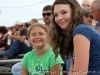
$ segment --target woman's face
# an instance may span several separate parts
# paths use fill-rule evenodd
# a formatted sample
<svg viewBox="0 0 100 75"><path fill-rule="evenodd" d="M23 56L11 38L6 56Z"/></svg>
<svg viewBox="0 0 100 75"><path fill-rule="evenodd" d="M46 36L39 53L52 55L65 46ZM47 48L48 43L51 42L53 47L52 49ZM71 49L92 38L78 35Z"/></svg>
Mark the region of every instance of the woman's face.
<svg viewBox="0 0 100 75"><path fill-rule="evenodd" d="M54 12L55 22L64 30L66 30L67 29L70 22L71 22L72 16L71 17L72 13L72 10L69 4L56 4L54 7Z"/></svg>
<svg viewBox="0 0 100 75"><path fill-rule="evenodd" d="M30 43L35 47L33 48L40 48L44 46L45 46L45 45L47 41L47 35L44 29L40 27L33 27L33 28L30 33L30 38L29 39Z"/></svg>
<svg viewBox="0 0 100 75"><path fill-rule="evenodd" d="M82 10L83 9L87 7L90 7L90 4L86 2L83 2L81 6Z"/></svg>
<svg viewBox="0 0 100 75"><path fill-rule="evenodd" d="M93 17L91 14L86 14L88 15L84 15L83 18L85 23L90 24L92 25Z"/></svg>

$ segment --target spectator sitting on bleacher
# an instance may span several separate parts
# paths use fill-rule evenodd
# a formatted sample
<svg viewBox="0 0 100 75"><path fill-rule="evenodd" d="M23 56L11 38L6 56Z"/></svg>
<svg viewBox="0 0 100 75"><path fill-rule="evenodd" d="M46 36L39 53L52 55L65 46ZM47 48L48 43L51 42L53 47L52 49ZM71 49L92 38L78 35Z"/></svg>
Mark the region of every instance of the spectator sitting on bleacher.
<svg viewBox="0 0 100 75"><path fill-rule="evenodd" d="M52 17L52 6L50 5L46 5L45 7L44 5L42 12L43 20L45 24L44 24L49 30L50 26Z"/></svg>
<svg viewBox="0 0 100 75"><path fill-rule="evenodd" d="M87 7L83 9L83 16L84 22L85 24L93 27L92 24L92 23L94 19L90 11L90 7Z"/></svg>
<svg viewBox="0 0 100 75"><path fill-rule="evenodd" d="M7 53L6 51L6 54L4 58L2 59L10 59L14 58L20 54L22 54L26 53L32 49L32 47L31 46L27 46L25 42L28 40L26 40L27 38L26 34L27 36L27 29L24 28L22 22L18 21L16 21L16 27L19 32L20 30L20 32L19 36L9 35L10 38L16 39L11 46L8 51Z"/></svg>
<svg viewBox="0 0 100 75"><path fill-rule="evenodd" d="M16 31L18 31L15 26L11 26L13 27L9 27L9 31L7 31L11 33L10 34L17 36L18 34L18 32Z"/></svg>
<svg viewBox="0 0 100 75"><path fill-rule="evenodd" d="M31 19L30 26L36 23L38 23L38 20L36 18L32 18L34 19Z"/></svg>
<svg viewBox="0 0 100 75"><path fill-rule="evenodd" d="M8 40L8 34L9 36L7 28L4 26L0 26L0 36L1 34L0 41L0 57L3 57L4 56L6 52L9 48L11 45L13 41L12 39L10 44L7 44Z"/></svg>
<svg viewBox="0 0 100 75"><path fill-rule="evenodd" d="M30 24L28 23L23 23L24 28L29 28Z"/></svg>
<svg viewBox="0 0 100 75"><path fill-rule="evenodd" d="M91 4L91 8L90 6L92 16L94 17L95 21L97 21L96 25L94 27L100 34L100 0L93 0Z"/></svg>

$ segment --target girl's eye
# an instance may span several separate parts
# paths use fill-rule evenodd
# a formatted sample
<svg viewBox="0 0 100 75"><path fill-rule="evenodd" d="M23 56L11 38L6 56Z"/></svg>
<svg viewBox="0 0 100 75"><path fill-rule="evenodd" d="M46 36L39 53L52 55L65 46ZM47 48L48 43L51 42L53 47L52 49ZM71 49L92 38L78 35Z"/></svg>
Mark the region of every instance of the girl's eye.
<svg viewBox="0 0 100 75"><path fill-rule="evenodd" d="M42 36L44 34L40 33L39 36Z"/></svg>
<svg viewBox="0 0 100 75"><path fill-rule="evenodd" d="M68 12L62 12L62 14L66 14Z"/></svg>
<svg viewBox="0 0 100 75"><path fill-rule="evenodd" d="M36 34L32 34L31 36L36 36Z"/></svg>

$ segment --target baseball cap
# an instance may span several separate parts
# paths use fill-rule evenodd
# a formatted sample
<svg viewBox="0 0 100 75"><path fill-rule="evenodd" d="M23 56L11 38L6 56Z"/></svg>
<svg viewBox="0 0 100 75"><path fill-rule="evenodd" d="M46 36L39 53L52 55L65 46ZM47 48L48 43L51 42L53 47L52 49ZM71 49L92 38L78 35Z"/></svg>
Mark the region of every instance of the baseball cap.
<svg viewBox="0 0 100 75"><path fill-rule="evenodd" d="M22 25L24 24L20 21L16 21L15 24L16 25Z"/></svg>

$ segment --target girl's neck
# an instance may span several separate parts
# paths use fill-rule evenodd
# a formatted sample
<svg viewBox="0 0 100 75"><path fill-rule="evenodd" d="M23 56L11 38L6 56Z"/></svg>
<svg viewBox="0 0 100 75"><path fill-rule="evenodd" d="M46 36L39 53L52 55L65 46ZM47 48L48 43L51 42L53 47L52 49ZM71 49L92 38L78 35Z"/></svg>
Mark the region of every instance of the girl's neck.
<svg viewBox="0 0 100 75"><path fill-rule="evenodd" d="M36 54L38 57L42 57L47 51L49 47L49 45L47 43L46 45L40 48L35 48L36 52Z"/></svg>

